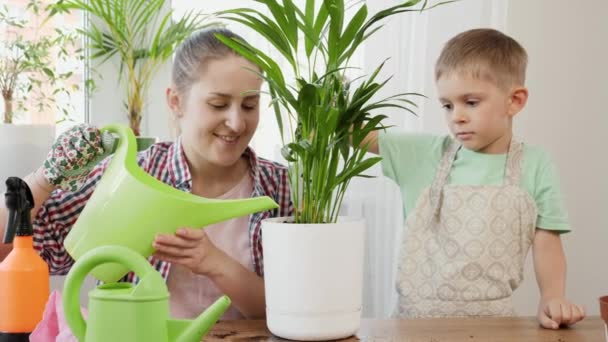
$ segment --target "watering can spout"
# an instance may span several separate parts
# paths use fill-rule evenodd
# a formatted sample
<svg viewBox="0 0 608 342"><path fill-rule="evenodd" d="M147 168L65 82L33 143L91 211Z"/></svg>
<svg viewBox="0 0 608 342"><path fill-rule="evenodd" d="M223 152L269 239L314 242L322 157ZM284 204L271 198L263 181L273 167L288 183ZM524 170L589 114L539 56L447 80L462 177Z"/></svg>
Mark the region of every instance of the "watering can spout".
<svg viewBox="0 0 608 342"><path fill-rule="evenodd" d="M253 198L230 200L211 200L207 205L208 209L204 211L200 210L199 213L202 221L210 221L210 223L222 222L229 219L267 210L278 208L278 204L268 197L253 197Z"/></svg>
<svg viewBox="0 0 608 342"><path fill-rule="evenodd" d="M169 320L169 334L175 336L175 338L170 337L170 341L181 342L185 342L200 341L203 337L217 321L229 307L231 303L230 299L226 296L222 296L218 300L205 310L202 314L192 321L178 320Z"/></svg>
<svg viewBox="0 0 608 342"><path fill-rule="evenodd" d="M150 175L139 166L134 135L129 128L117 124L102 128L102 132L117 134L119 138L115 153L96 188L64 242L65 248L75 261L88 251L100 246L113 245L125 246L147 258L153 254L154 250L152 245L156 234L173 234L181 227L200 228L235 218L277 208L278 204L267 196L228 200L204 198L173 187ZM107 283L115 282L122 278L128 271L124 266L108 263L95 268L91 273L95 278Z"/></svg>

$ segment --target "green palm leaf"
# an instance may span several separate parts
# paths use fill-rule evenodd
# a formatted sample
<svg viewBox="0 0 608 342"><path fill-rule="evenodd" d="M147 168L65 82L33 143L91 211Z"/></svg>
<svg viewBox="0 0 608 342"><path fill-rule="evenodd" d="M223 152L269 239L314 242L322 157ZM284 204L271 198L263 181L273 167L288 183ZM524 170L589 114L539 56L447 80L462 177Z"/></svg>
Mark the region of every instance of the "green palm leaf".
<svg viewBox="0 0 608 342"><path fill-rule="evenodd" d="M81 32L89 39L92 58L101 58L103 63L115 56L120 58L119 79L125 89L127 113L132 129L138 134L142 111L151 80L161 65L169 59L179 44L193 32L216 24L209 21L207 16L197 13L189 12L177 20L172 19L172 11L165 12L165 8L170 5L164 0L59 0L50 7L50 15L78 10L84 11L94 17L88 29Z"/></svg>
<svg viewBox="0 0 608 342"><path fill-rule="evenodd" d="M295 85L290 85L277 62L266 53L241 41L220 37L223 42L248 59L260 66L269 85L272 101L282 138L289 137L293 140L284 143L282 153L290 165L294 204L298 209L296 213L296 222L318 223L323 222L335 222L347 187L352 178L360 176L380 161L379 157L365 158L368 146L360 145L364 138L371 132L386 128L382 122L388 117L381 113L374 115L370 113L388 109L395 109L414 113L415 103L408 97L420 95L413 93L404 93L390 96L378 101L371 101L391 78L379 82L375 81L384 64L383 62L371 75L348 83L344 77L350 59L365 40L380 29L383 19L403 12L424 10L426 2L419 8L420 0L412 0L383 10L369 17L366 5L359 7L349 22L345 22L345 4L343 0L323 0L315 14L315 0L307 0L303 9L296 7L292 1L254 0L265 5L269 15L247 7L221 12L222 17L248 26L265 37L290 64L296 76ZM308 63L303 71L299 56L306 56ZM322 63L321 77L317 75L318 63ZM288 126L283 120L283 112L287 112ZM348 146L351 140L354 147Z"/></svg>
<svg viewBox="0 0 608 342"><path fill-rule="evenodd" d="M383 111L391 109L415 114L416 103L410 98L422 95L414 93L401 93L378 100L374 100L390 78L380 81L376 80L384 64L380 64L370 75L348 82L344 76L350 60L364 41L380 30L385 19L401 13L422 11L450 1L428 6L428 1L410 0L382 10L369 17L366 5L361 5L347 23L345 13L347 5L341 0L323 0L318 3L313 0L306 0L302 8L297 7L292 0L254 0L266 6L266 12L248 8L231 9L218 14L223 18L243 24L260 33L285 59L291 66L295 75L293 82L289 82L279 64L268 54L242 41L220 37L223 42L246 58L259 65L270 88L271 101L283 140L282 154L288 162L293 191L292 196L296 209L295 218L297 223L312 223L335 222L348 185L353 177L370 177L363 174L380 161L379 157L367 158L366 153L369 147L361 143L369 133L387 128L383 123L387 117ZM304 55L307 62L302 64Z"/></svg>

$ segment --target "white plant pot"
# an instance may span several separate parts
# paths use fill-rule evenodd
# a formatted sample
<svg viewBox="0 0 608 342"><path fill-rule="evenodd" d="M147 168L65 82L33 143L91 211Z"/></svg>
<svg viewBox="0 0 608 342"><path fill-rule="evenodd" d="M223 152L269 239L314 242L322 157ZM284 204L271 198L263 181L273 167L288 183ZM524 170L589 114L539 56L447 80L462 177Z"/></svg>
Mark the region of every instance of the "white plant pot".
<svg viewBox="0 0 608 342"><path fill-rule="evenodd" d="M5 182L7 178L12 176L23 177L32 172L42 165L55 139L55 125L32 125L10 124L0 124L0 193L5 192Z"/></svg>
<svg viewBox="0 0 608 342"><path fill-rule="evenodd" d="M288 218L275 218L262 221L267 324L270 331L275 335L283 338L306 341L339 339L353 335L359 329L361 316L363 281L364 249L365 226L364 221L342 218L335 224L290 224Z"/></svg>

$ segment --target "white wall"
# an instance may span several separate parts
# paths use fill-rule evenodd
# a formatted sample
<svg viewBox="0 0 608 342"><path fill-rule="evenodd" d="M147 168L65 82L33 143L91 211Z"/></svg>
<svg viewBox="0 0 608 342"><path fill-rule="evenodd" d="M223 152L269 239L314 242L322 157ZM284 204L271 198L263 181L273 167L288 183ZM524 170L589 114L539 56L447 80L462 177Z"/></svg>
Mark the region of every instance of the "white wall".
<svg viewBox="0 0 608 342"><path fill-rule="evenodd" d="M597 297L608 294L608 273L602 263L608 259L608 220L605 214L608 207L608 161L605 138L608 130L608 115L606 104L608 92L608 2L604 0L585 0L583 5L573 6L572 2L565 0L509 0L507 31L524 45L529 54L528 85L530 92L530 98L527 108L518 116L516 131L527 142L544 147L556 161L562 182L562 188L573 231L563 237L569 267L567 285L567 292L572 299L586 306L590 315L599 315ZM530 265L526 273L528 281L518 294L517 305L524 312L532 315L537 296Z"/></svg>
<svg viewBox="0 0 608 342"><path fill-rule="evenodd" d="M128 125L127 112L124 105L126 92L123 85L118 82L119 63L117 56L100 65L101 58L92 62L92 68L97 71L91 73L96 83L97 90L90 96L90 122L99 127L112 123L120 123ZM169 112L165 99L165 89L170 83L171 62L169 61L160 68L152 81L144 107L143 117L141 125L141 135L146 136L158 137L161 141L170 139Z"/></svg>

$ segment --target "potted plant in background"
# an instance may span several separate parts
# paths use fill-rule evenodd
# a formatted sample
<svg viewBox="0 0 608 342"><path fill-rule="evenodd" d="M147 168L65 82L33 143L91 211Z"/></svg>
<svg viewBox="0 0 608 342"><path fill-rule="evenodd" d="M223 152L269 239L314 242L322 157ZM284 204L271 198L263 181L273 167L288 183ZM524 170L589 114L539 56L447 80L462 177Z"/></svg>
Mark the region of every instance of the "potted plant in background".
<svg viewBox="0 0 608 342"><path fill-rule="evenodd" d="M414 104L408 97L417 94L405 93L378 100L373 98L388 80L376 80L382 64L369 76L347 81L346 73L351 58L364 41L379 29L383 19L401 13L428 9L425 2L419 7L420 0L412 0L383 10L369 17L365 3L360 6L349 22L345 21L345 5L343 0L305 1L305 8L300 8L291 0L258 0L267 6L269 14L246 8L223 11L218 16L246 25L265 37L289 64L295 76L294 82L290 82L278 63L267 54L242 41L220 37L222 41L262 68L261 76L267 81L283 144L282 153L289 165L293 201L296 208L295 217L272 219L263 222L263 236L267 321L270 331L283 338L310 340L336 339L352 335L359 328L362 299L364 240L364 221L339 217L340 206L352 177L365 176L364 172L380 161L380 157L365 158L368 146L363 139L371 132L385 128L382 122L387 117L377 111L388 108L396 108L411 111Z"/></svg>
<svg viewBox="0 0 608 342"><path fill-rule="evenodd" d="M151 81L161 65L170 58L178 45L193 32L214 24L206 21L207 17L199 13L189 12L177 21L173 20L168 0L60 0L51 7L51 15L79 9L91 16L89 27L81 32L89 39L89 46L92 50L91 58L101 58L103 63L115 56L119 58L119 79L124 91L126 114L130 127L138 138L139 149L143 149L153 143L155 138L142 139L140 127Z"/></svg>
<svg viewBox="0 0 608 342"><path fill-rule="evenodd" d="M3 103L2 122L0 126L0 154L3 166L0 170L0 179L5 179L10 176L23 175L33 170L41 164L54 140L56 121L70 120L69 115L74 109L70 94L79 90L79 80L73 71L62 72L60 64L75 60L83 60L82 50L78 48L77 32L70 32L41 24L44 13L41 0L31 0L25 7L27 16L19 17L11 16L6 5L0 6L0 79L0 89ZM61 117L57 119L55 113L60 113ZM38 122L44 124L32 124Z"/></svg>

